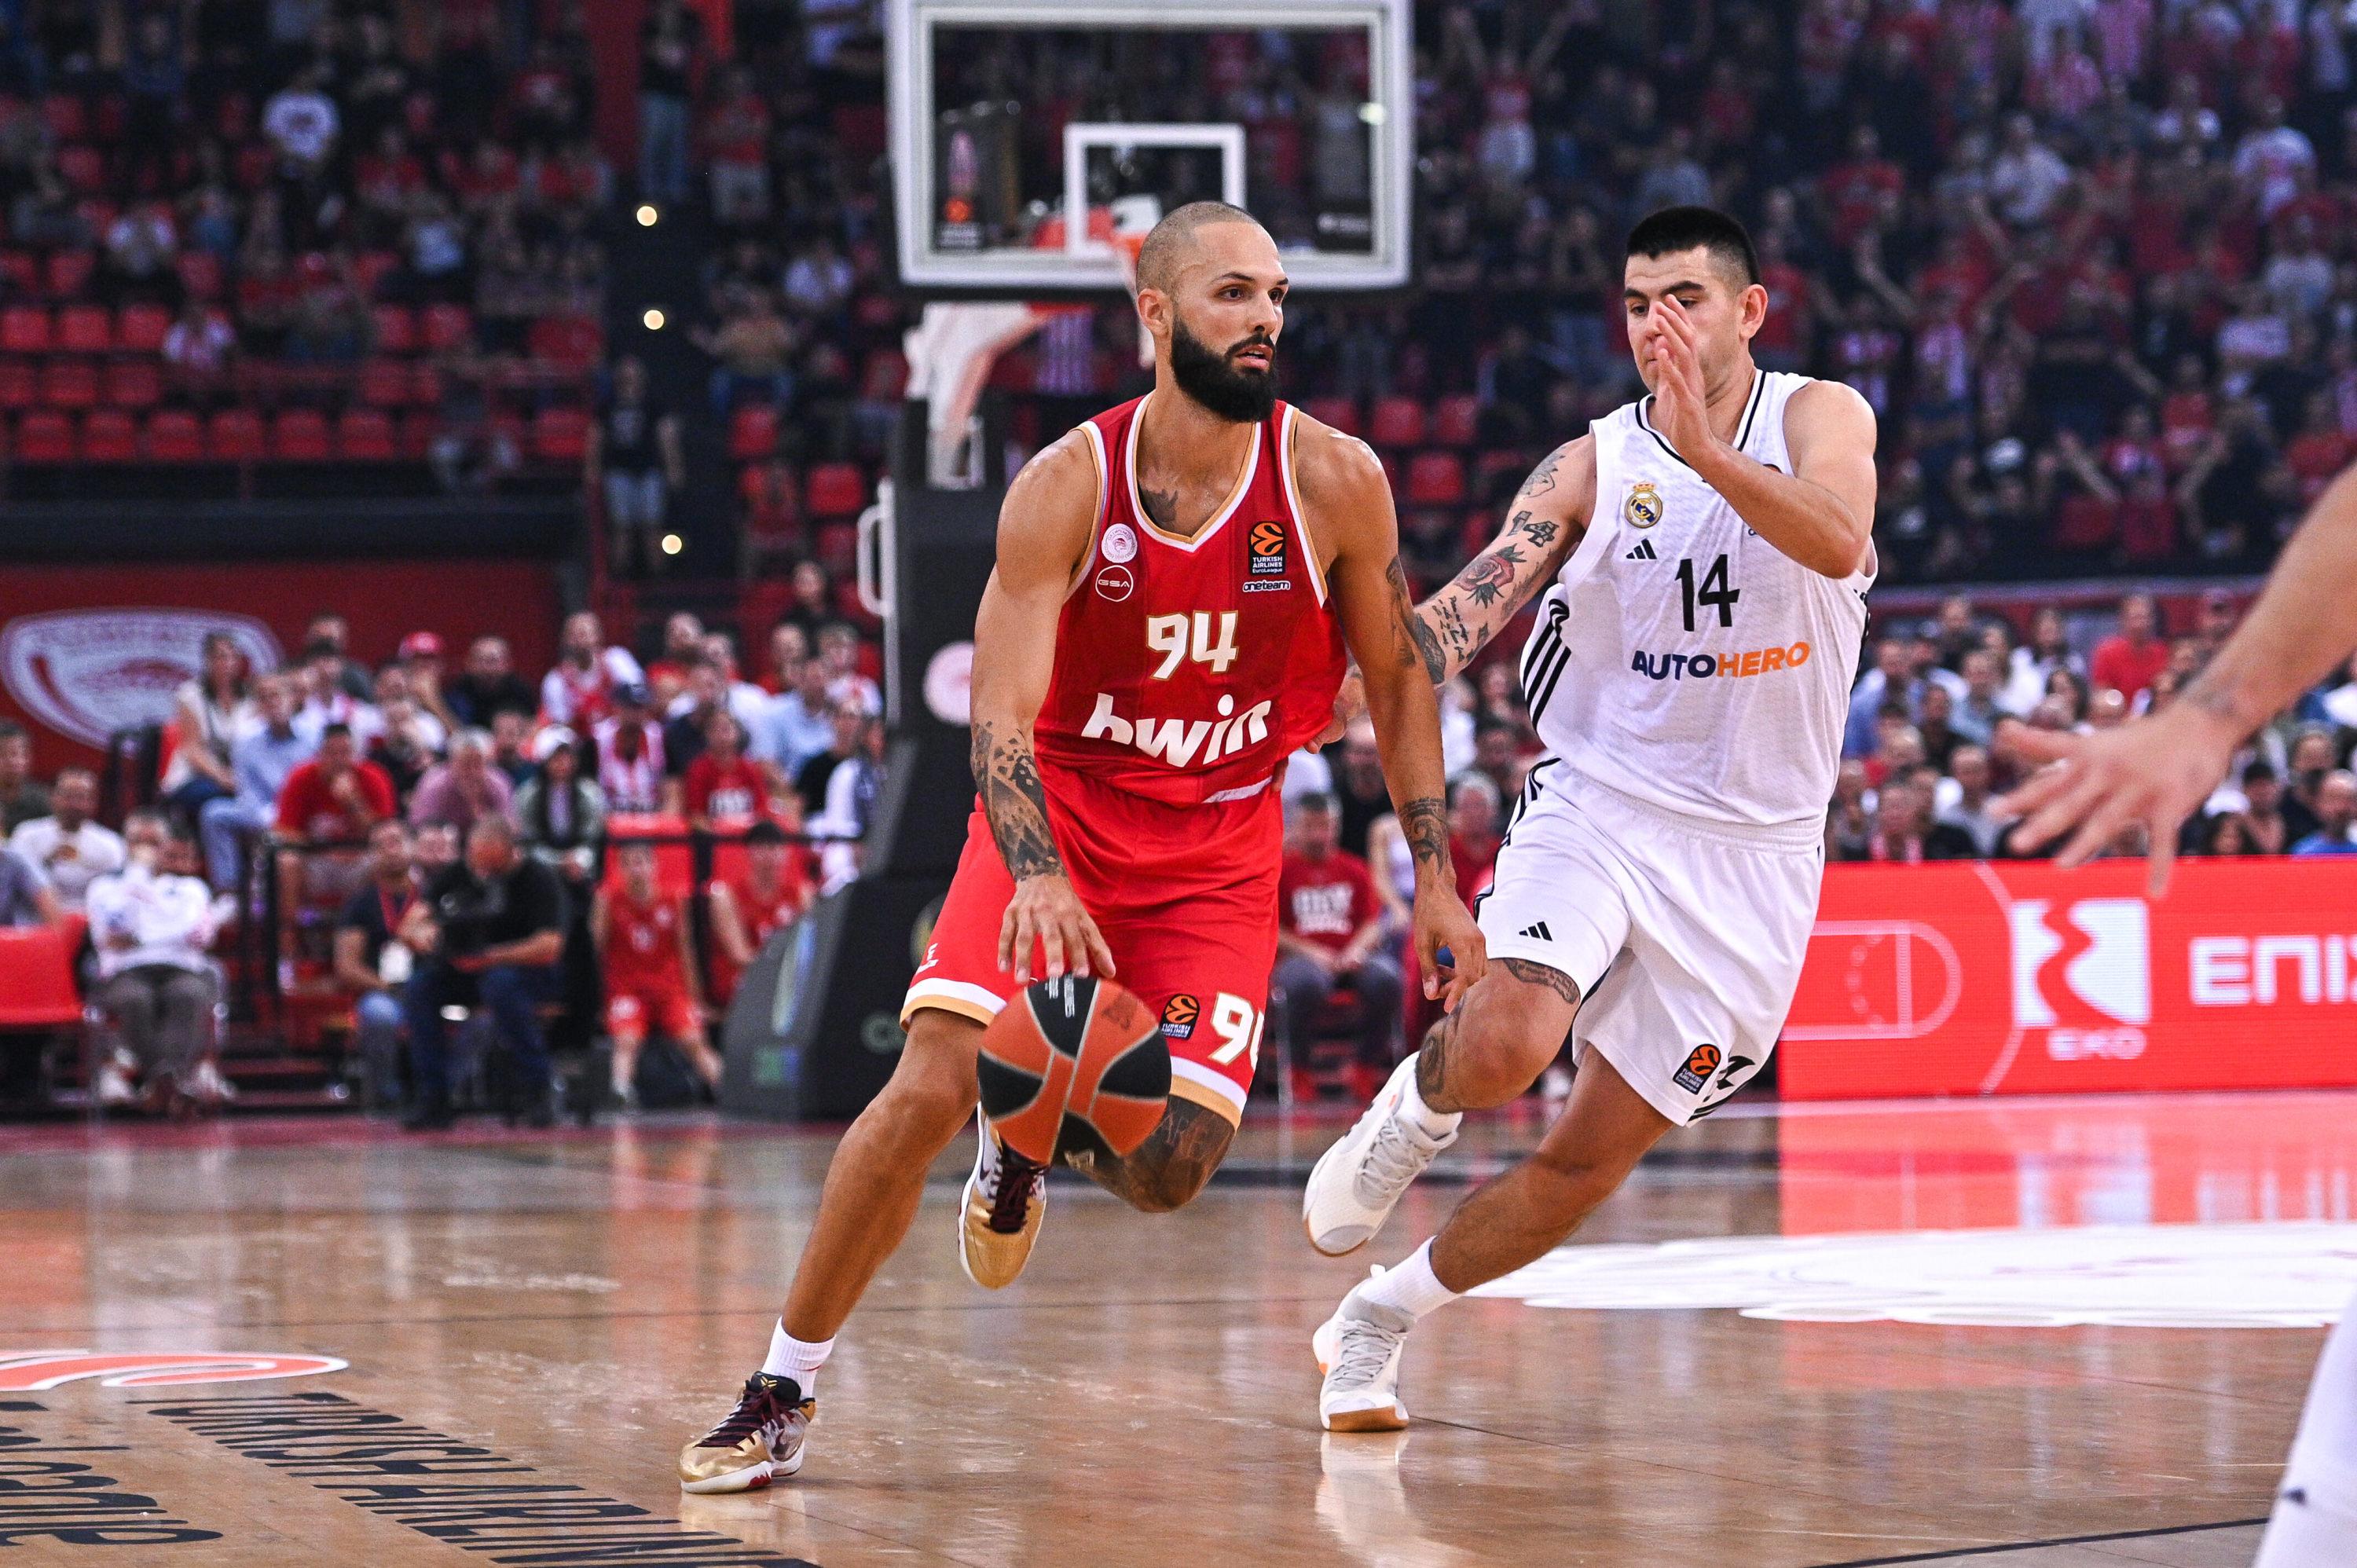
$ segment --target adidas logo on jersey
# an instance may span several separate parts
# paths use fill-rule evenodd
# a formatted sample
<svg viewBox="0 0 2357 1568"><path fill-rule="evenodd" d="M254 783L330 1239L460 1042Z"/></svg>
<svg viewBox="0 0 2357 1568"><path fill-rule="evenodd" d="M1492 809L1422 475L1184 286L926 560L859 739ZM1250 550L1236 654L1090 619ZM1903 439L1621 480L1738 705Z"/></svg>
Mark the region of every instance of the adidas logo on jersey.
<svg viewBox="0 0 2357 1568"><path fill-rule="evenodd" d="M1624 559L1634 560L1658 560L1658 555L1649 540L1641 540L1638 544L1624 554Z"/></svg>
<svg viewBox="0 0 2357 1568"><path fill-rule="evenodd" d="M1524 929L1518 933L1521 937L1544 941L1552 941L1552 935L1544 921L1541 921Z"/></svg>

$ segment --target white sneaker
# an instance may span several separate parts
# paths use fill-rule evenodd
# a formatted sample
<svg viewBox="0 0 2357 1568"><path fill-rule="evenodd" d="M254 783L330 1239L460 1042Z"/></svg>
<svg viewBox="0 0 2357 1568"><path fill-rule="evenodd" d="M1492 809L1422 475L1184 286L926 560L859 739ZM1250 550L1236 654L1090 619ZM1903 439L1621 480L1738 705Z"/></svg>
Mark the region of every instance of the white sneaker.
<svg viewBox="0 0 2357 1568"><path fill-rule="evenodd" d="M237 1097L237 1091L220 1071L216 1062L209 1058L199 1062L188 1075L188 1092L199 1101L217 1104L233 1102Z"/></svg>
<svg viewBox="0 0 2357 1568"><path fill-rule="evenodd" d="M1013 1283L1028 1261L1044 1215L1046 1170L1002 1146L985 1117L977 1112L979 1145L976 1162L964 1188L960 1209L959 1256L963 1273L979 1287L996 1290Z"/></svg>
<svg viewBox="0 0 2357 1568"><path fill-rule="evenodd" d="M1328 1432L1392 1432L1405 1428L1409 1417L1397 1388L1404 1340L1415 1319L1395 1309L1362 1300L1363 1284L1345 1296L1334 1314L1313 1334L1313 1352L1325 1377L1318 1402L1321 1424ZM1382 1274L1381 1269L1371 1272L1371 1279Z"/></svg>
<svg viewBox="0 0 2357 1568"><path fill-rule="evenodd" d="M96 1073L94 1089L97 1101L102 1107L115 1108L130 1106L136 1102L138 1095L129 1073L120 1061L110 1058L100 1065Z"/></svg>
<svg viewBox="0 0 2357 1568"><path fill-rule="evenodd" d="M1418 1055L1412 1052L1396 1069L1372 1103L1351 1131L1318 1159L1308 1179L1303 1200L1303 1219L1312 1246L1321 1253L1335 1257L1352 1251L1372 1238L1406 1188L1458 1135L1455 1126L1437 1140L1399 1112L1405 1092L1416 1069Z"/></svg>

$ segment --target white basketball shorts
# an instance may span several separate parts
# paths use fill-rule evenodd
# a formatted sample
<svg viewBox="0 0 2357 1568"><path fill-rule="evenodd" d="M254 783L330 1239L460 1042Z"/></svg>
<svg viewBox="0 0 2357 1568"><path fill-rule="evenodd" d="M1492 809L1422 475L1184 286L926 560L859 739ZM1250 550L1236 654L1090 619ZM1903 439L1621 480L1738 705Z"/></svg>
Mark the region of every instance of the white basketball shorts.
<svg viewBox="0 0 2357 1568"><path fill-rule="evenodd" d="M1583 997L1572 1031L1576 1061L1598 1049L1641 1096L1680 1126L1715 1109L1760 1069L1772 1051L1792 1003L1818 903L1824 851L1818 832L1725 829L1638 802L1556 767L1512 827L1477 914L1491 963L1510 958L1547 965L1572 979Z"/></svg>

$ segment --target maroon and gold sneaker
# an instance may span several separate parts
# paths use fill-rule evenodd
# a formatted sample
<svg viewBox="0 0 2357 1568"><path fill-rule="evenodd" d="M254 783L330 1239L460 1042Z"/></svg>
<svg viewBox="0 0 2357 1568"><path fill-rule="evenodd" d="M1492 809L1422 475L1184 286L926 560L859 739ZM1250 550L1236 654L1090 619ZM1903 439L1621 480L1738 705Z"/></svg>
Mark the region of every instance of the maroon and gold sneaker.
<svg viewBox="0 0 2357 1568"><path fill-rule="evenodd" d="M767 1487L775 1477L792 1477L803 1466L805 1433L814 1415L814 1401L804 1397L794 1380L757 1372L748 1379L737 1402L726 1419L703 1437L682 1450L676 1467L683 1490L697 1495L743 1491Z"/></svg>

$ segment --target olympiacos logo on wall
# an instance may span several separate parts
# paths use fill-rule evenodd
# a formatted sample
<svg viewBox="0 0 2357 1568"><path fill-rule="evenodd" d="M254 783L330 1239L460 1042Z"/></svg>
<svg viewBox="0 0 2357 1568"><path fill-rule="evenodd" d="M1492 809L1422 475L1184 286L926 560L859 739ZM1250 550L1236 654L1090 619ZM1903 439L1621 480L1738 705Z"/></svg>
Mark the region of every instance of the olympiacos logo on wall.
<svg viewBox="0 0 2357 1568"><path fill-rule="evenodd" d="M66 736L99 747L116 731L167 720L175 691L199 671L203 637L215 630L231 636L255 672L276 669L281 650L267 626L251 617L210 610L102 607L49 612L14 618L0 632L0 683L28 714Z"/></svg>

